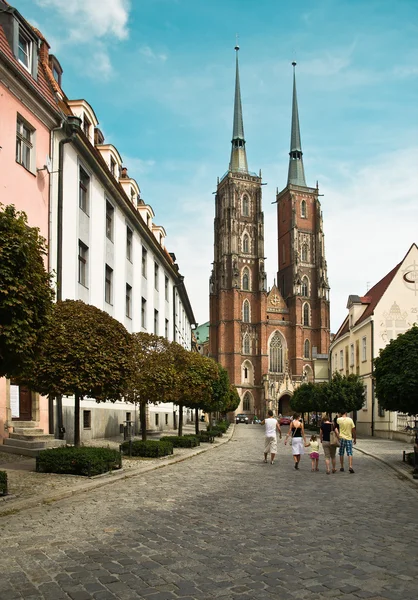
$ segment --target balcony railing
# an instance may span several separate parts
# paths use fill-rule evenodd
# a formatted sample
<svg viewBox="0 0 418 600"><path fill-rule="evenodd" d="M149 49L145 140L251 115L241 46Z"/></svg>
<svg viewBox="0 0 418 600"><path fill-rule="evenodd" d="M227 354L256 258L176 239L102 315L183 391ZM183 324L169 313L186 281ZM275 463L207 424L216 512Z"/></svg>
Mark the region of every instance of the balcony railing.
<svg viewBox="0 0 418 600"><path fill-rule="evenodd" d="M418 415L412 416L401 413L397 413L397 430L404 433L408 434L412 436L418 432Z"/></svg>

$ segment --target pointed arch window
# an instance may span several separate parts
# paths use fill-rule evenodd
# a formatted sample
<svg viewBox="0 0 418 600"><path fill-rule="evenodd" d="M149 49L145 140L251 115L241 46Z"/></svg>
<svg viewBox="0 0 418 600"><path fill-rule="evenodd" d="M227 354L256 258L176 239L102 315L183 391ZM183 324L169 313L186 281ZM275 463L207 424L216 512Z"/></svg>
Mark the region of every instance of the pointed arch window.
<svg viewBox="0 0 418 600"><path fill-rule="evenodd" d="M244 195L242 201L242 215L248 217L249 215L249 199L247 195Z"/></svg>
<svg viewBox="0 0 418 600"><path fill-rule="evenodd" d="M246 367L244 367L244 379L247 380L248 378L248 368Z"/></svg>
<svg viewBox="0 0 418 600"><path fill-rule="evenodd" d="M310 308L308 303L305 303L303 306L303 325L306 326L310 326Z"/></svg>
<svg viewBox="0 0 418 600"><path fill-rule="evenodd" d="M308 279L305 275L302 279L301 291L301 295L305 297L308 297L309 295L309 284Z"/></svg>
<svg viewBox="0 0 418 600"><path fill-rule="evenodd" d="M310 343L308 339L306 339L304 343L304 358L310 358Z"/></svg>
<svg viewBox="0 0 418 600"><path fill-rule="evenodd" d="M245 268L243 272L242 285L242 289L248 291L249 289L249 272L247 268Z"/></svg>
<svg viewBox="0 0 418 600"><path fill-rule="evenodd" d="M248 333L244 335L243 346L243 353L246 354L250 354L250 337Z"/></svg>
<svg viewBox="0 0 418 600"><path fill-rule="evenodd" d="M251 397L249 393L247 391L245 395L244 394L243 405L243 410L249 412L251 409Z"/></svg>
<svg viewBox="0 0 418 600"><path fill-rule="evenodd" d="M301 205L301 217L303 218L307 218L307 205L305 200L302 200Z"/></svg>
<svg viewBox="0 0 418 600"><path fill-rule="evenodd" d="M245 300L243 304L243 322L248 323L250 322L250 304L248 300Z"/></svg>
<svg viewBox="0 0 418 600"><path fill-rule="evenodd" d="M269 372L283 373L283 349L282 342L280 334L277 331L272 338L270 343L269 358L270 363L269 366Z"/></svg>
<svg viewBox="0 0 418 600"><path fill-rule="evenodd" d="M302 262L308 262L308 246L305 242L302 246L301 256Z"/></svg>
<svg viewBox="0 0 418 600"><path fill-rule="evenodd" d="M245 253L249 253L249 237L246 233L243 238L243 252Z"/></svg>

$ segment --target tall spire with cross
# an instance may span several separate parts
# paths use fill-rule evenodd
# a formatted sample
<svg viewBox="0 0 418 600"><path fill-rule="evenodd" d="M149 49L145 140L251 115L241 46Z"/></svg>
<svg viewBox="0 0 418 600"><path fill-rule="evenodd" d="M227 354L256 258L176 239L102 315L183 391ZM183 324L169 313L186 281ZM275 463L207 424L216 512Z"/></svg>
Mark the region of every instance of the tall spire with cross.
<svg viewBox="0 0 418 600"><path fill-rule="evenodd" d="M301 143L298 108L296 86L295 70L296 62L292 62L293 70L293 91L292 114L291 136L289 168L288 175L288 184L292 184L300 186L306 187L306 183L303 162L303 155Z"/></svg>
<svg viewBox="0 0 418 600"><path fill-rule="evenodd" d="M247 173L248 169L246 153L243 122L241 98L238 55L239 50L238 39L235 47L236 55L236 70L235 93L234 109L233 128L232 145L230 162L229 166L229 170L233 172L240 172Z"/></svg>

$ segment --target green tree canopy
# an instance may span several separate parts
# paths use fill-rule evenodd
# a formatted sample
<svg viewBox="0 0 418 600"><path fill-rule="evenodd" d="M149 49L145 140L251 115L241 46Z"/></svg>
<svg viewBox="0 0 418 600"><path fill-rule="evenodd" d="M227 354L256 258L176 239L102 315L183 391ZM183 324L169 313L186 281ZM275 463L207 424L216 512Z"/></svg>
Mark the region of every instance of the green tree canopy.
<svg viewBox="0 0 418 600"><path fill-rule="evenodd" d="M293 411L301 413L310 412L316 410L321 410L318 408L314 408L314 406L317 402L318 398L318 384L310 383L304 383L299 387L295 391L293 395L290 400L290 405Z"/></svg>
<svg viewBox="0 0 418 600"><path fill-rule="evenodd" d="M101 401L114 401L122 399L128 388L132 375L132 338L123 325L104 311L80 301L66 300L54 305L36 360L32 368L25 375L25 380L31 388L43 394L58 395L75 395L74 443L78 446L80 439L80 425L79 414L80 400L86 396Z"/></svg>
<svg viewBox="0 0 418 600"><path fill-rule="evenodd" d="M363 383L360 377L354 374L343 376L336 372L332 377L331 381L318 384L312 383L306 383L301 385L294 393L290 401L291 409L301 412L324 412L331 413L340 412L344 410L348 412L358 410L363 406L364 398L364 388Z"/></svg>
<svg viewBox="0 0 418 600"><path fill-rule="evenodd" d="M44 267L44 257L46 253L45 239L40 236L38 228L28 227L25 213L16 211L13 205L4 206L0 204L0 368L0 376L14 377L20 374L24 366L35 356L39 340L42 335L47 319L52 307L53 293L51 286L51 276Z"/></svg>
<svg viewBox="0 0 418 600"><path fill-rule="evenodd" d="M410 330L394 339L382 350L374 361L376 384L376 394L379 402L384 409L398 411L413 415L418 414L418 328L415 324Z"/></svg>

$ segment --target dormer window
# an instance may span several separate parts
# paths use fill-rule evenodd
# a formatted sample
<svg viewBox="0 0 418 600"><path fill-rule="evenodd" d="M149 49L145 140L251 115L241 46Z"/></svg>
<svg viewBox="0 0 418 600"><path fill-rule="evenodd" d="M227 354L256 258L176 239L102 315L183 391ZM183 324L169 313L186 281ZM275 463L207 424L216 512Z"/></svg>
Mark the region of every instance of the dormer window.
<svg viewBox="0 0 418 600"><path fill-rule="evenodd" d="M24 33L22 29L19 29L18 44L18 59L21 64L31 73L32 57L32 40Z"/></svg>
<svg viewBox="0 0 418 600"><path fill-rule="evenodd" d="M90 138L90 130L91 124L86 115L84 115L83 124L83 131L85 135L89 138Z"/></svg>
<svg viewBox="0 0 418 600"><path fill-rule="evenodd" d="M115 176L116 174L116 161L112 158L114 157L110 157L110 170L112 175Z"/></svg>

